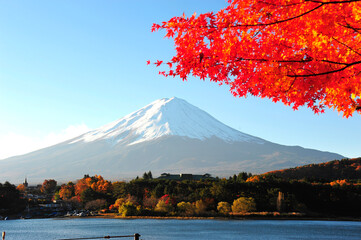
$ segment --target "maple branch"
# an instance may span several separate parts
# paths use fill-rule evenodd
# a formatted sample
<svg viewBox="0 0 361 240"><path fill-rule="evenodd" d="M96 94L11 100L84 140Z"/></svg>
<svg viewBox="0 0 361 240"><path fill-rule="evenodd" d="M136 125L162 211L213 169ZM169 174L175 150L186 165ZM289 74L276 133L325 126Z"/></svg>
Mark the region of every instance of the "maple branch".
<svg viewBox="0 0 361 240"><path fill-rule="evenodd" d="M331 71L324 72L320 73L310 74L292 75L287 75L285 76L292 77L307 77L318 76L330 74L342 71L349 67L357 64L361 64L361 61L359 61L352 63L348 64L342 68Z"/></svg>
<svg viewBox="0 0 361 240"><path fill-rule="evenodd" d="M305 0L305 2L312 2L316 3L331 4L339 4L346 3L357 2L361 1L361 0L355 0L339 1L335 1L327 2L312 0Z"/></svg>
<svg viewBox="0 0 361 240"><path fill-rule="evenodd" d="M237 58L237 59L231 62L229 62L229 63L241 61L252 61L265 62L269 62L274 61L272 62L287 63L302 63L311 62L312 60L313 59L309 59L303 60L305 59L297 60L278 60L262 59L255 59L247 58L249 59L245 58Z"/></svg>
<svg viewBox="0 0 361 240"><path fill-rule="evenodd" d="M320 5L299 15L287 19L279 20L274 22L268 23L249 24L236 24L236 25L221 27L224 29L228 28L245 27L252 27L265 26L269 26L285 22L293 20L299 18L312 12L323 6L326 3L320 2L316 2L319 3L320 3ZM189 26L189 28L200 28L217 29L218 27L211 25L205 25L203 26ZM354 0L357 1L361 1L361 0ZM211 33L207 33L207 35L209 34ZM164 28L166 27L161 27Z"/></svg>
<svg viewBox="0 0 361 240"><path fill-rule="evenodd" d="M348 23L346 22L347 25L343 25L339 24L340 26L351 29L358 33L360 33L361 33L361 32L360 32L361 28L357 28L352 26Z"/></svg>
<svg viewBox="0 0 361 240"><path fill-rule="evenodd" d="M334 62L336 61L326 60L319 60L322 62L330 63L340 65L348 65L348 63Z"/></svg>
<svg viewBox="0 0 361 240"><path fill-rule="evenodd" d="M289 87L285 92L288 93L290 91L294 84L297 78L295 77L291 83ZM290 71L294 72L294 71L291 67ZM294 74L296 74L295 72Z"/></svg>
<svg viewBox="0 0 361 240"><path fill-rule="evenodd" d="M266 62L270 62L272 61L280 63L305 63L315 61L317 61L329 63L340 65L346 65L344 66L350 65L350 63L335 62L336 61L326 60L318 60L310 59L292 60L278 60L260 59L251 59L243 58L239 58L234 61L253 61ZM360 62L356 62L357 65ZM353 66L354 64L355 63L351 63ZM233 62L228 62L231 63Z"/></svg>
<svg viewBox="0 0 361 240"><path fill-rule="evenodd" d="M331 4L352 3L350 2L360 2L361 0L357 0L339 1L326 2L311 0L305 0L305 2L312 2L319 3L320 5L312 9L294 17L282 20L277 21L270 23L262 23L250 25L242 25L242 24L230 26L233 27L249 27L264 26L268 26L281 23L299 18L316 10L324 5ZM223 28L228 28L226 27L225 27Z"/></svg>
<svg viewBox="0 0 361 240"><path fill-rule="evenodd" d="M287 19L275 21L276 22L267 23L263 23L247 25L239 24L231 26L229 27L251 27L264 26L268 26L277 24L293 20L299 18L316 10L324 5L324 3L320 3L320 5L312 9L301 14ZM229 28L227 27L222 27L225 28ZM361 1L361 0L357 0L357 1Z"/></svg>
<svg viewBox="0 0 361 240"><path fill-rule="evenodd" d="M289 4L281 5L268 2L264 1L260 1L260 3L263 3L268 5L277 6L281 6L285 7L299 5L300 4L304 4L302 2Z"/></svg>
<svg viewBox="0 0 361 240"><path fill-rule="evenodd" d="M340 44L346 47L360 56L361 56L361 54L352 48L347 45L348 44L343 43L336 39L337 38L332 37L332 39L333 39Z"/></svg>
<svg viewBox="0 0 361 240"><path fill-rule="evenodd" d="M339 1L326 2L311 0L305 0L305 2L310 2L319 3L320 5L299 15L287 19L275 21L270 23L247 24L240 24L229 26L221 27L223 28L227 28L232 27L230 28L239 27L252 27L265 26L269 26L285 22L293 20L299 18L312 12L316 10L324 5L333 4L338 4L356 2L360 2L361 0L357 0ZM214 28L216 29L218 27L212 26L200 26L200 28ZM265 2L261 2L263 3L272 5L276 5ZM296 5L301 4L303 3L299 3L295 4L289 4L292 5ZM287 5L280 5L283 6L289 6ZM193 28L197 28L195 27L190 27Z"/></svg>

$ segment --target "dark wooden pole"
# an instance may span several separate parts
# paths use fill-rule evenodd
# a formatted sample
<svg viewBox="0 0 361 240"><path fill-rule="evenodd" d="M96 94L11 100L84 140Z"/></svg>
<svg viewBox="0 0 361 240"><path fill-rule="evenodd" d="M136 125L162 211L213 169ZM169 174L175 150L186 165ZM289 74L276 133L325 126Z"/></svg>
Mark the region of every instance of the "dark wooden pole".
<svg viewBox="0 0 361 240"><path fill-rule="evenodd" d="M2 240L5 240L5 232L6 231L2 232Z"/></svg>
<svg viewBox="0 0 361 240"><path fill-rule="evenodd" d="M139 240L139 237L142 236L137 233L135 233L134 236L134 240Z"/></svg>

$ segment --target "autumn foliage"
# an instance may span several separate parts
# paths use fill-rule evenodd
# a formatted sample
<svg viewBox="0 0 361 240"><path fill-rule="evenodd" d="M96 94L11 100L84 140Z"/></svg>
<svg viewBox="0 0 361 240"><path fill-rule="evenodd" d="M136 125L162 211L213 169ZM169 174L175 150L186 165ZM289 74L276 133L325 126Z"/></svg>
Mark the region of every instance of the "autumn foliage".
<svg viewBox="0 0 361 240"><path fill-rule="evenodd" d="M152 31L164 29L168 38L174 38L176 54L169 62L157 61L153 64L159 66L165 63L169 66L169 70L159 72L166 76L178 76L185 80L191 75L230 86L230 90L234 96L245 97L250 95L265 98L269 98L276 102L280 101L296 110L301 106L306 106L310 108L316 113L323 112L325 107L336 109L347 118L357 111L361 113L361 0L340 0L336 1L326 0L271 0L267 1L259 0L228 0L229 5L216 13L211 12L198 15L175 17L166 22L153 25Z"/></svg>
<svg viewBox="0 0 361 240"><path fill-rule="evenodd" d="M41 189L40 189L42 193L48 193L46 194L53 193L55 190L57 185L57 181L56 181L53 179L45 179L43 183Z"/></svg>
<svg viewBox="0 0 361 240"><path fill-rule="evenodd" d="M26 188L24 185L25 184L22 184L18 185L16 189L21 192L25 192Z"/></svg>
<svg viewBox="0 0 361 240"><path fill-rule="evenodd" d="M75 190L74 185L72 182L69 182L69 183L65 185L65 184L61 186L60 190L59 191L59 197L64 200L68 200L72 198L75 194Z"/></svg>
<svg viewBox="0 0 361 240"><path fill-rule="evenodd" d="M111 193L112 189L112 185L110 181L104 180L102 176L96 175L91 177L89 176L85 176L81 179L75 184L71 182L62 185L59 191L59 197L64 200L76 199L78 201L86 202L99 199L106 198Z"/></svg>
<svg viewBox="0 0 361 240"><path fill-rule="evenodd" d="M361 209L361 182L359 166L361 162L361 158L356 159L347 159L315 165L309 165L293 169L279 171L258 175L252 175L244 172L227 178L216 178L197 181L191 180L177 181L173 180L136 178L128 182L110 182L97 175L91 177L86 175L75 183L70 182L60 187L56 186L56 191L51 194L45 192L41 193L39 188L35 189L32 187L21 193L15 186L7 182L0 185L0 215L22 212L28 204L32 210L40 204L49 203L62 199L59 203L66 207L66 211L85 209L99 211L109 211L125 216L182 216L189 217L224 216L229 215L233 216L274 214L275 211L310 213L316 213L320 216L351 216L360 217ZM306 173L310 172L319 178L310 179ZM45 180L45 184L57 182L54 180ZM281 192L282 199L278 200Z"/></svg>
<svg viewBox="0 0 361 240"><path fill-rule="evenodd" d="M303 166L288 169L280 170L269 172L260 177L260 175L256 176L258 179L263 178L267 178L267 176L273 176L279 178L290 180L291 179L298 179L296 180L306 179L310 181L327 182L332 182L341 184L341 182L336 182L341 179L356 180L360 178L361 174L361 158L355 158L353 159L348 159L336 160L328 162L317 164L311 164ZM247 181L251 181L253 179L248 177Z"/></svg>

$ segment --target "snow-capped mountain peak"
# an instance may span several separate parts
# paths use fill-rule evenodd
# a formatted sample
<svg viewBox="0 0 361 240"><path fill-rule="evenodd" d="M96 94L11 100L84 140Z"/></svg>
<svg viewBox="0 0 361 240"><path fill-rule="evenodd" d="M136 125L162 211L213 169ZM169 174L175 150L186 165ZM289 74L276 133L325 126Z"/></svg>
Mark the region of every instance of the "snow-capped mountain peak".
<svg viewBox="0 0 361 240"><path fill-rule="evenodd" d="M163 136L172 135L186 137L203 140L213 137L217 137L225 141L230 142L238 141L259 143L263 143L263 140L240 132L227 126L220 122L204 111L190 104L185 100L174 97L170 98L165 98L157 100L142 108L118 120L87 133L73 140L71 143L80 142L80 141L89 142L101 140L109 140L116 144L120 143L123 144L131 145L146 141L152 140Z"/></svg>
<svg viewBox="0 0 361 240"><path fill-rule="evenodd" d="M341 155L293 146L285 146L267 141L242 133L223 124L205 112L181 99L175 98L158 100L118 120L73 139L23 155L10 158L0 161L0 167L3 171L0 177L0 181L21 181L26 176L39 182L51 178L66 182L76 179L84 173L99 174L106 178L116 180L133 177L150 170L155 174L160 174L165 172L178 173L209 173L222 177L229 176L242 171L260 173L280 169L289 168L312 163L318 163L343 158Z"/></svg>

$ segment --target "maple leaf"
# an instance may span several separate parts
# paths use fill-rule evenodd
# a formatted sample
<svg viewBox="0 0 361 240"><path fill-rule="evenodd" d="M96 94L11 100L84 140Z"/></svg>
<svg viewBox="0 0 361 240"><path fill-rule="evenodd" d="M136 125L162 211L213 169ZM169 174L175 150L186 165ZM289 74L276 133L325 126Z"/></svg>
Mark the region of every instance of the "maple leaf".
<svg viewBox="0 0 361 240"><path fill-rule="evenodd" d="M157 67L161 65L163 61L157 60L158 61L153 64L156 64Z"/></svg>
<svg viewBox="0 0 361 240"><path fill-rule="evenodd" d="M284 1L272 0L229 0L226 8L215 13L211 12L187 18L184 13L182 17L174 17L161 25L153 24L152 31L164 29L167 37L174 39L176 54L172 57L170 69L174 64L176 71L160 72L165 76L178 76L185 81L190 75L222 84L229 84L231 93L237 97L245 97L251 95L270 99L275 102L280 101L296 110L301 106L309 107L314 113L323 113L326 107L342 112L346 118L356 112L361 113L361 99L354 96L361 96L361 0L321 1L295 0ZM158 60L155 66L160 66L162 62Z"/></svg>

